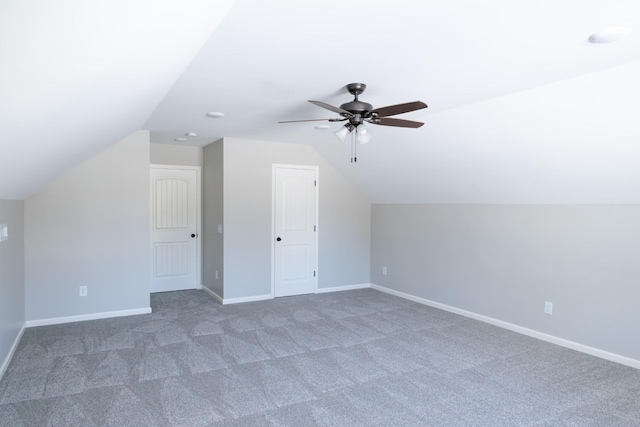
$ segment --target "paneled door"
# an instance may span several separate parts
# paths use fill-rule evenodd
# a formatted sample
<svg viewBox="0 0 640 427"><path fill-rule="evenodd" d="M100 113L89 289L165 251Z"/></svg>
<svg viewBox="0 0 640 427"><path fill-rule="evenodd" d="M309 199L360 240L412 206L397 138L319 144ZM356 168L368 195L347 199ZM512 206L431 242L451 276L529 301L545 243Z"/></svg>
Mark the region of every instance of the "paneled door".
<svg viewBox="0 0 640 427"><path fill-rule="evenodd" d="M274 165L274 242L274 297L313 293L316 291L317 271L317 167Z"/></svg>
<svg viewBox="0 0 640 427"><path fill-rule="evenodd" d="M198 275L197 268L198 239L197 220L197 169L173 169L151 166L151 226L152 292L162 292L197 288Z"/></svg>

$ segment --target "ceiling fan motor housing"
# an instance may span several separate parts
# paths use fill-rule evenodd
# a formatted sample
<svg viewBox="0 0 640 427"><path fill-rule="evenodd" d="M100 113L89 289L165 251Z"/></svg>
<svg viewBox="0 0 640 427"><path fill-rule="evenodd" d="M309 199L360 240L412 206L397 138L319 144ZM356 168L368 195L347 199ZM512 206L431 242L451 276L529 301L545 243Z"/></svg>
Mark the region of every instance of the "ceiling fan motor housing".
<svg viewBox="0 0 640 427"><path fill-rule="evenodd" d="M372 105L368 103L356 100L343 104L339 107L342 109L350 112L354 114L360 114L364 115L365 114L373 109Z"/></svg>
<svg viewBox="0 0 640 427"><path fill-rule="evenodd" d="M355 115L365 116L369 111L373 110L373 106L371 104L364 102L358 100L358 95L364 92L366 88L366 84L362 83L351 83L345 86L347 89L355 98L352 102L345 103L340 106L341 109L348 111ZM345 113L341 113L345 117L349 117Z"/></svg>

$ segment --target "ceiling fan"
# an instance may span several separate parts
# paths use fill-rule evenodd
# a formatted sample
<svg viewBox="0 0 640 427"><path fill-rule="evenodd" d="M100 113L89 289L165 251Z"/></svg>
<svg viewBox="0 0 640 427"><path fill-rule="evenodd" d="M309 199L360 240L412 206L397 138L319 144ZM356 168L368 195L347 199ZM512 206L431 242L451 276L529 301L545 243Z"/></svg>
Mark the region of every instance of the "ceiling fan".
<svg viewBox="0 0 640 427"><path fill-rule="evenodd" d="M318 121L340 122L347 121L345 125L335 132L336 136L343 141L348 135L352 135L352 155L351 162L356 162L355 147L356 142L363 144L369 142L371 135L370 130L363 124L368 123L377 125L412 128L419 128L425 123L388 117L425 108L427 108L426 104L420 101L404 103L374 109L372 105L359 100L358 96L363 93L367 85L363 83L352 83L345 86L348 92L354 96L354 100L343 104L339 108L320 101L309 100L308 102L339 114L341 118L300 120L282 121L277 123L288 123Z"/></svg>

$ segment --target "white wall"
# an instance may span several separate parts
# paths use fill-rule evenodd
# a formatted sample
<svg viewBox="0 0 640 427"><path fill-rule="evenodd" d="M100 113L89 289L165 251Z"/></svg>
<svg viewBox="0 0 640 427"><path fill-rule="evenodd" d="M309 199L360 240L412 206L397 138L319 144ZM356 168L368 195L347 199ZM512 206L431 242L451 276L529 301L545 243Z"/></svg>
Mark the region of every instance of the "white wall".
<svg viewBox="0 0 640 427"><path fill-rule="evenodd" d="M373 283L415 296L503 321L640 361L640 341L638 337L640 318L638 303L640 299L640 206L634 205L372 205L371 279ZM544 301L553 302L553 315L544 314ZM381 275L382 266L388 266L388 275Z"/></svg>
<svg viewBox="0 0 640 427"><path fill-rule="evenodd" d="M342 175L326 161L318 152L308 145L244 140L225 138L223 142L224 154L224 299L264 295L271 294L272 208L272 163L319 166L319 224L318 228L319 250L318 288L355 285L369 282L370 205Z"/></svg>
<svg viewBox="0 0 640 427"><path fill-rule="evenodd" d="M26 320L38 320L96 313L149 308L150 278L149 131L139 131L108 148L83 164L58 177L43 189L25 201L25 252ZM79 297L78 293L80 285L88 285L88 297Z"/></svg>
<svg viewBox="0 0 640 427"><path fill-rule="evenodd" d="M151 164L175 165L182 166L203 166L203 147L173 145L165 144L150 144L150 160Z"/></svg>
<svg viewBox="0 0 640 427"><path fill-rule="evenodd" d="M203 262L203 286L217 294L220 298L224 298L224 266L223 262L224 256L224 234L218 233L218 224L223 224L224 220L223 215L223 139L206 146L204 150L203 184L203 233L204 239ZM219 274L216 279L216 270Z"/></svg>
<svg viewBox="0 0 640 427"><path fill-rule="evenodd" d="M0 224L7 224L9 228L9 239L0 242L0 378L8 363L8 357L12 347L25 321L24 255L24 234L23 217L24 203L20 201L0 200Z"/></svg>

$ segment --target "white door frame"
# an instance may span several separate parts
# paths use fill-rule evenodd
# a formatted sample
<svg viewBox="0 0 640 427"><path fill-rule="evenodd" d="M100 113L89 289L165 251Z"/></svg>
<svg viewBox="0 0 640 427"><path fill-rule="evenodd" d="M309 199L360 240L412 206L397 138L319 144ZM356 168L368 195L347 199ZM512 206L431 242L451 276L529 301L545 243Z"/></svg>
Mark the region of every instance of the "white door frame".
<svg viewBox="0 0 640 427"><path fill-rule="evenodd" d="M272 164L272 209L271 252L271 298L275 298L275 240L277 236L275 235L276 223L276 169L280 168L291 169L297 169L314 170L316 177L316 213L315 211L316 222L315 257L314 261L316 274L314 278L314 294L318 292L318 283L319 271L318 267L319 253L319 232L320 228L319 221L319 191L320 187L319 170L319 166L303 165L279 164Z"/></svg>
<svg viewBox="0 0 640 427"><path fill-rule="evenodd" d="M159 164L150 164L150 169L181 170L196 170L196 233L198 241L196 247L196 275L197 273L196 289L202 289L203 276L202 265L202 249L203 245L202 224L202 189L201 166L195 166L171 165ZM152 271L153 265L153 259L150 260L151 264L150 271ZM151 218L149 226L151 229ZM150 195L150 204L151 202L151 193Z"/></svg>

